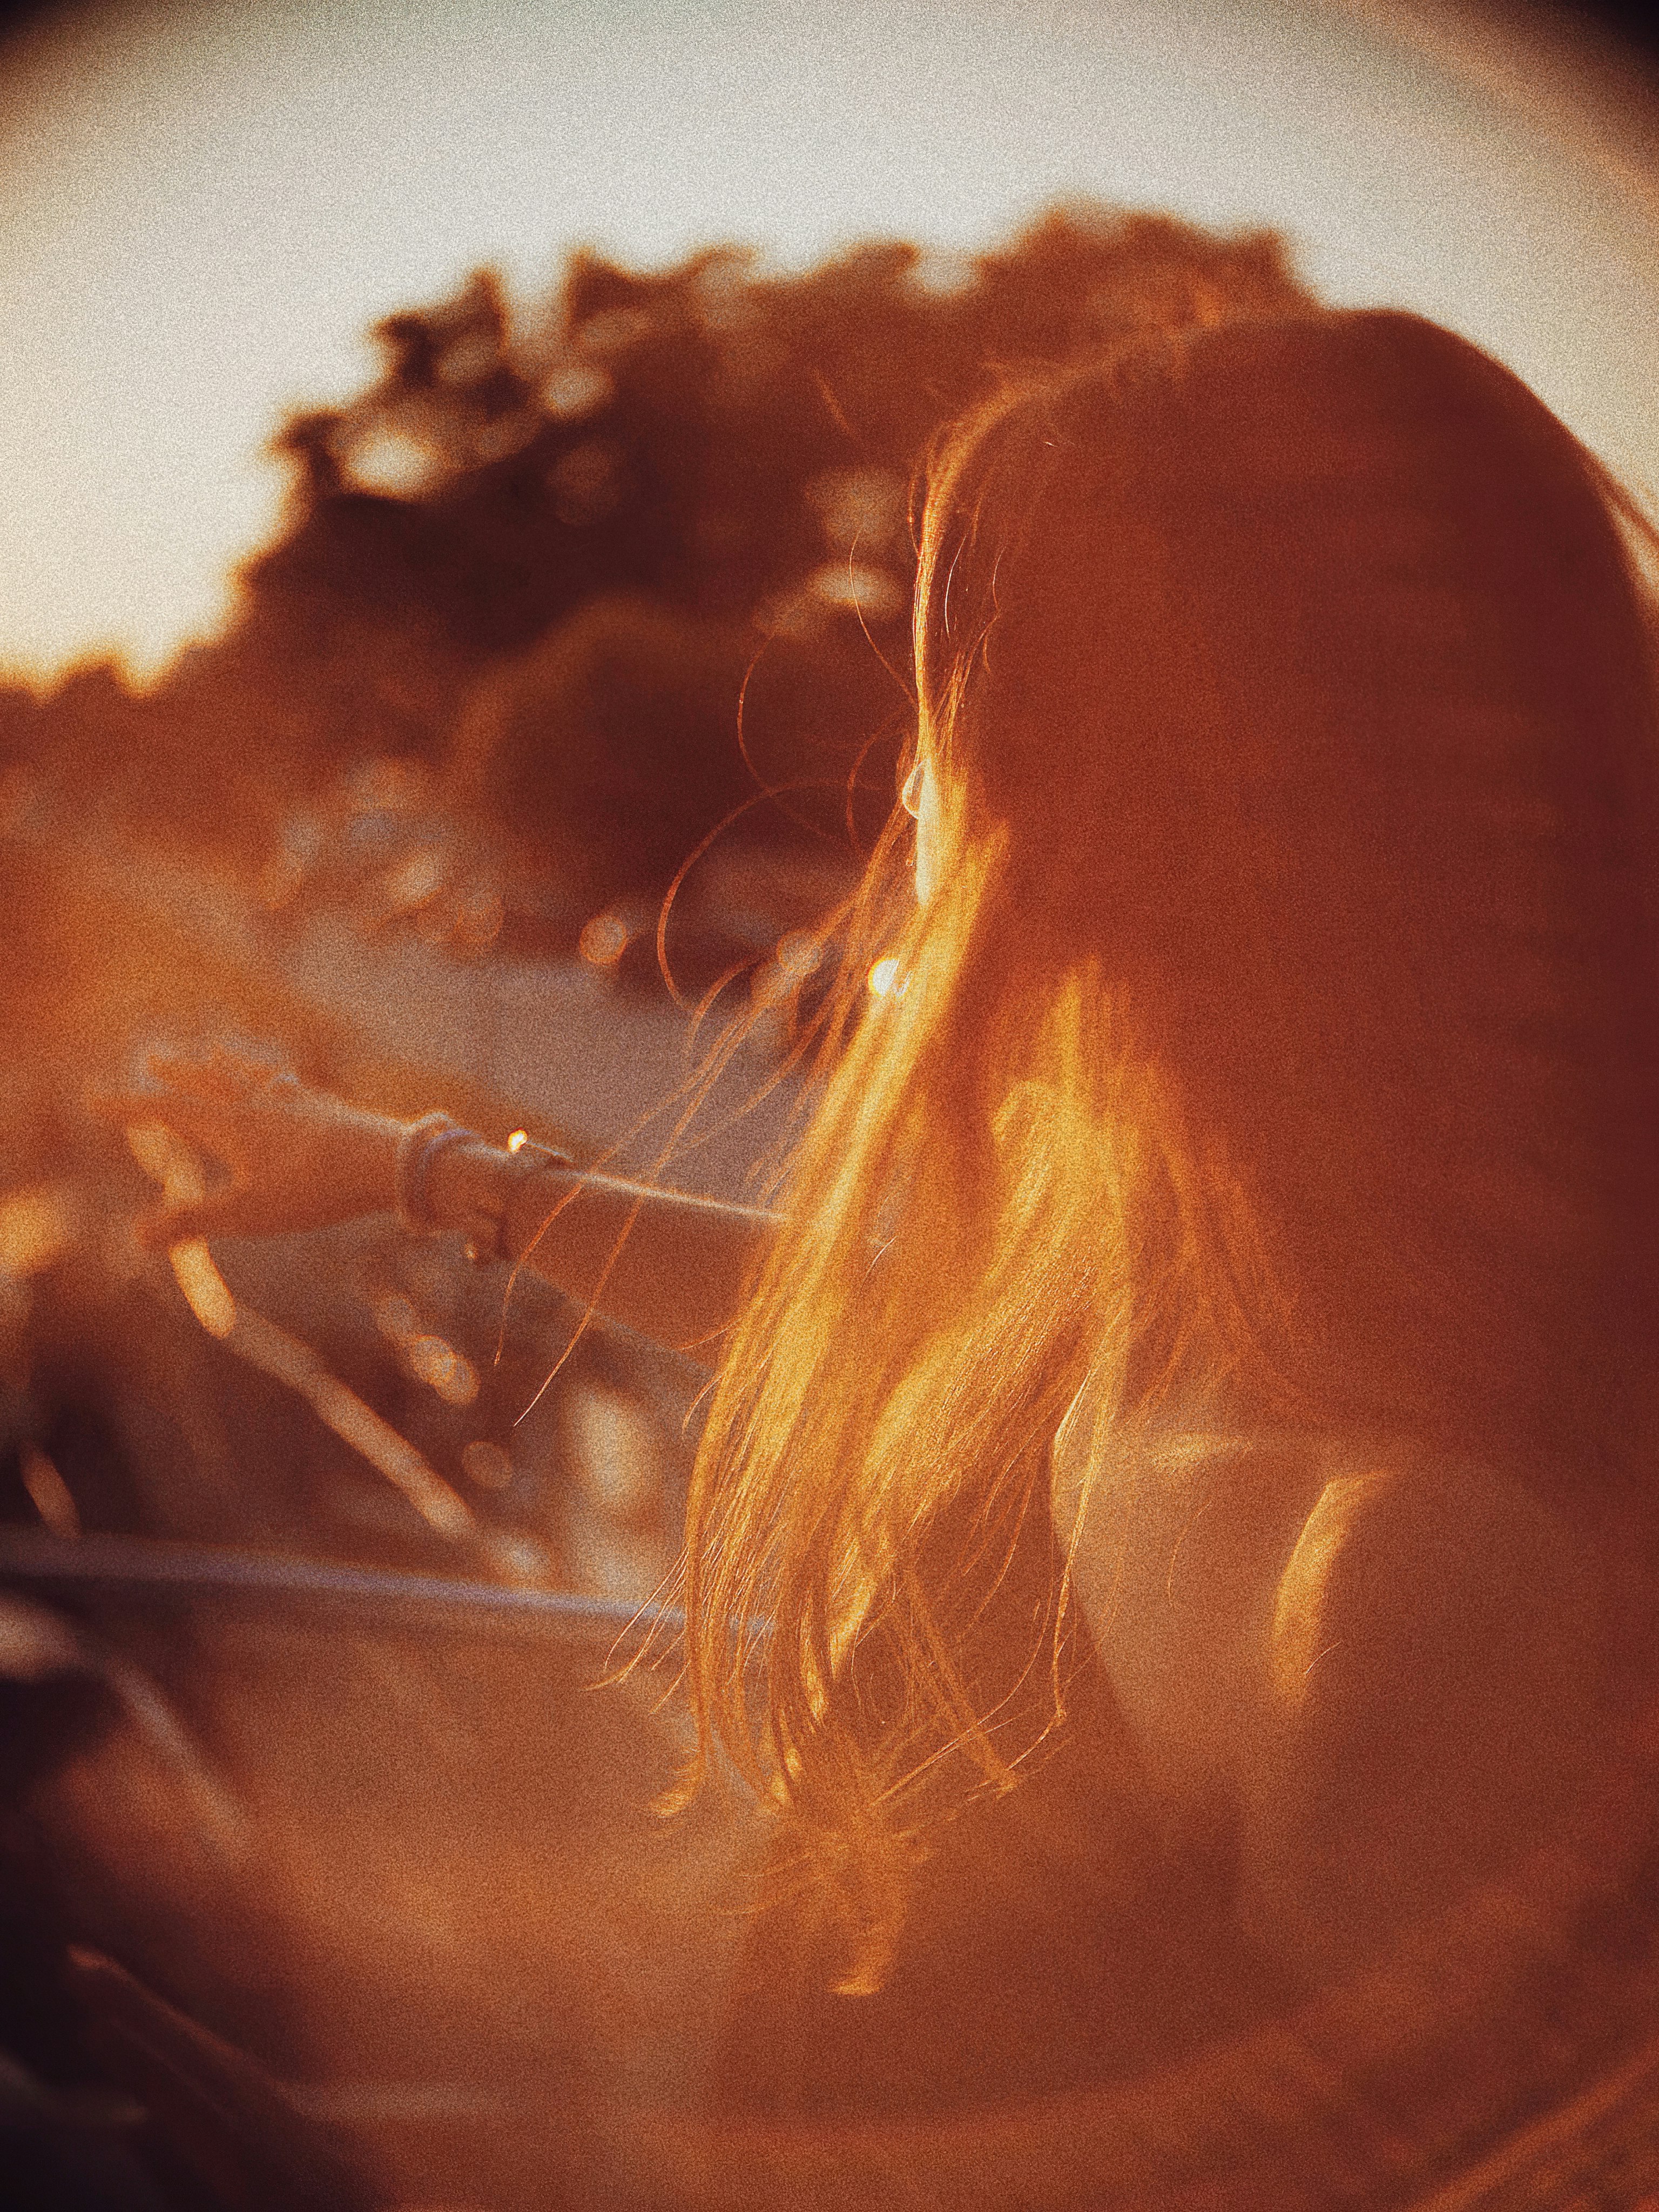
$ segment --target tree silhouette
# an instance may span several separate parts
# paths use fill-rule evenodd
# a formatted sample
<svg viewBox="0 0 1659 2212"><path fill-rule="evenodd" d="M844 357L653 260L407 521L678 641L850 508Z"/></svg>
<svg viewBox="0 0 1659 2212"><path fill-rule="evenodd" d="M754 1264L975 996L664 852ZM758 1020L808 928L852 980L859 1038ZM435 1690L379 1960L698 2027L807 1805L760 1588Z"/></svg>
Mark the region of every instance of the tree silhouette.
<svg viewBox="0 0 1659 2212"><path fill-rule="evenodd" d="M515 319L494 275L480 271L448 302L391 315L377 327L380 373L347 407L295 415L276 443L291 478L287 514L275 541L245 566L238 614L222 639L179 667L124 733L107 699L92 716L111 744L210 760L214 834L257 845L283 794L312 787L364 753L413 754L444 773L450 795L594 898L655 888L726 814L744 809L732 835L777 842L866 836L887 807L907 710L902 677L913 569L906 501L917 465L937 428L1003 376L1100 352L1132 329L1312 309L1273 234L1216 237L1171 219L1076 205L1056 207L1012 242L976 257L943 261L902 241L864 246L801 275L776 274L738 246L710 249L665 272L638 274L579 252L550 302ZM164 775L145 787L149 811L199 836L208 811Z"/></svg>

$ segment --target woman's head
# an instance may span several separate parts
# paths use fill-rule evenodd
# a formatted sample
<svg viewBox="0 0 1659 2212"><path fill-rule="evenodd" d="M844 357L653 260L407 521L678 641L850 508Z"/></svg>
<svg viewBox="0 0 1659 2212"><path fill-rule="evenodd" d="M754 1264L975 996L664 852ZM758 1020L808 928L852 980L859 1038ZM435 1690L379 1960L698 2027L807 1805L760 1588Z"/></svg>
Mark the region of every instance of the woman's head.
<svg viewBox="0 0 1659 2212"><path fill-rule="evenodd" d="M1652 647L1600 471L1510 373L1443 330L1401 313L1353 313L1201 331L1161 339L988 410L945 442L925 512L916 621L921 740L943 794L937 837L1006 842L997 897L979 924L1049 973L1096 962L1130 1055L1155 1069L1182 1127L1169 1138L1200 1186L1237 1186L1268 1304L1231 1316L1310 1411L1525 1453L1570 1455L1604 1412L1631 1435L1626 1387L1647 1369L1626 1316L1652 1320L1656 1068Z"/></svg>
<svg viewBox="0 0 1659 2212"><path fill-rule="evenodd" d="M1595 1486L1629 1469L1653 1444L1650 1348L1659 1324L1659 1175L1651 643L1604 477L1553 416L1505 371L1453 336L1403 314L1333 314L1149 337L1103 362L1000 398L941 441L923 508L916 618L920 752L928 780L926 899L903 920L873 875L865 912L907 985L859 1017L849 978L832 1071L793 1170L794 1229L757 1292L714 1402L693 1505L694 1685L736 1739L743 1730L722 1620L771 1614L769 1755L807 1824L847 1845L854 1918L890 1919L906 1786L951 1764L1006 1780L1006 1736L980 1727L988 1693L959 1655L1046 1472L1046 1443L1084 1380L1121 1425L1206 1391L1243 1419L1291 1420ZM849 1690L872 1654L896 1698Z"/></svg>

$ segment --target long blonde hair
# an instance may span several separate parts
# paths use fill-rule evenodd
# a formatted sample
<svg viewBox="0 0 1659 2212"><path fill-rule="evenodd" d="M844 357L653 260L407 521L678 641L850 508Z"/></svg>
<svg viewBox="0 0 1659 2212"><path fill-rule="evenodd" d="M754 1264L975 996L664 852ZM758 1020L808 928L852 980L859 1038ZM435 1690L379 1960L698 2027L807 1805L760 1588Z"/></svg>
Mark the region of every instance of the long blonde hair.
<svg viewBox="0 0 1659 2212"><path fill-rule="evenodd" d="M1110 361L1002 398L944 439L929 472L915 608L920 733L945 806L941 880L918 910L895 882L905 842L896 821L860 896L818 1104L791 1166L789 1219L726 1352L696 1466L687 1541L690 1689L701 1730L786 1809L848 1933L845 1987L878 1981L930 1823L967 1790L1011 1787L1043 1729L1013 1690L1041 1674L1065 1703L1063 1574L1001 1675L979 1664L973 1632L1046 1498L1048 1443L1083 1385L1120 1426L1150 1418L1182 1377L1225 1389L1255 1417L1395 1437L1609 1492L1646 1462L1654 1438L1650 1348L1659 1319L1659 1024L1655 1021L1655 685L1641 600L1596 466L1524 386L1469 345L1411 316L1327 314L1139 340ZM902 986L873 1000L862 978L880 949Z"/></svg>

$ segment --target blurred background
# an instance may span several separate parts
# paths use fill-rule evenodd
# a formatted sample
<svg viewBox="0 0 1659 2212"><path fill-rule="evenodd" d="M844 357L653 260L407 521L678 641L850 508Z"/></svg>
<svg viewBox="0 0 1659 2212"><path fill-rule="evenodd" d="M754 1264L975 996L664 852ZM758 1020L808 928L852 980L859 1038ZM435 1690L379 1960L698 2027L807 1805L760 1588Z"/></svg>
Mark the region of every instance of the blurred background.
<svg viewBox="0 0 1659 2212"><path fill-rule="evenodd" d="M718 1792L678 1823L651 1812L685 1748L671 1658L594 1691L674 1560L701 1371L382 1218L311 1237L141 1255L127 1224L157 1183L182 1190L203 1166L155 1128L112 1135L85 1115L85 1091L133 1080L149 1051L228 1039L376 1107L457 1116L722 1195L752 1192L795 1101L790 1051L838 957L834 917L890 809L907 728L911 486L931 434L1010 369L1086 355L1123 330L1334 301L1417 307L1498 352L1650 501L1659 482L1659 69L1635 12L1333 0L865 0L831 10L691 0L271 0L264 4L11 7L0 20L0 1677L9 1718L0 1912L0 2118L55 2203L623 2203L619 2115L695 2109L753 1857L747 1810ZM702 1053L739 1018L747 1035L687 1127L680 1103Z"/></svg>

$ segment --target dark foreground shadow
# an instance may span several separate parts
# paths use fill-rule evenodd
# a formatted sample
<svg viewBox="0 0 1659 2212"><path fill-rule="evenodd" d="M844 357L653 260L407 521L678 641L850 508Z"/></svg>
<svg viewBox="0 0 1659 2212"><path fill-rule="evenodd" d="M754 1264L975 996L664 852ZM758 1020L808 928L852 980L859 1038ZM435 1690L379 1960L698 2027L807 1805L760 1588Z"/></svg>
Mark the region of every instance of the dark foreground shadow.
<svg viewBox="0 0 1659 2212"><path fill-rule="evenodd" d="M665 1822L652 1810L684 1742L671 1698L672 1619L656 1624L664 1663L598 1688L653 1625L591 1600L103 1538L67 1546L13 1532L0 1535L0 1574L18 1605L68 1627L44 1739L13 1732L6 1879L61 1950L63 1996L100 2070L98 2106L55 2104L58 2136L104 2161L102 2191L60 2201L145 2212L308 2212L312 2206L691 2208L731 2212L872 2205L939 2212L1407 2207L1441 2212L1636 2206L1659 2195L1659 1820L1653 1771L1624 1773L1515 1879L1468 1900L1376 1969L1262 2028L1111 2089L883 2128L711 2122L706 2085L757 1862L754 1819L736 1793L710 1792L688 1818Z"/></svg>

